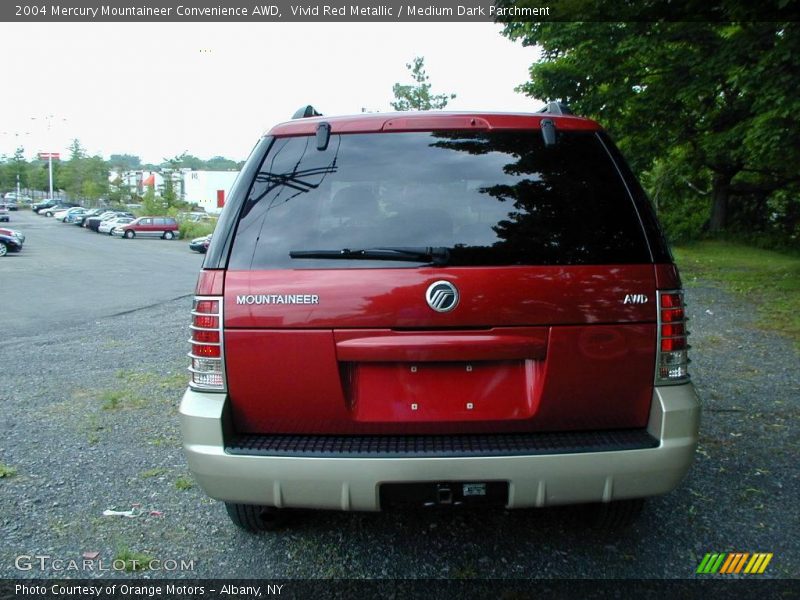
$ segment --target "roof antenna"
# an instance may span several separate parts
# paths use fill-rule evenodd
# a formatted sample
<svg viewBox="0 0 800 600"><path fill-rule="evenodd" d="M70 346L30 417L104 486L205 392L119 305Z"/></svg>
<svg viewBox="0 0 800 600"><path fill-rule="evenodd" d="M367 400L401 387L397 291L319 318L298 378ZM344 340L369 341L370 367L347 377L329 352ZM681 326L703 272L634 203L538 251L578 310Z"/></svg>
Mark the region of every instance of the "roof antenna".
<svg viewBox="0 0 800 600"><path fill-rule="evenodd" d="M537 112L542 113L546 113L554 115L572 115L574 114L570 109L566 103L558 101L550 101L543 107Z"/></svg>
<svg viewBox="0 0 800 600"><path fill-rule="evenodd" d="M308 118L311 117L322 116L321 113L317 112L312 105L306 105L297 110L293 115L292 119Z"/></svg>

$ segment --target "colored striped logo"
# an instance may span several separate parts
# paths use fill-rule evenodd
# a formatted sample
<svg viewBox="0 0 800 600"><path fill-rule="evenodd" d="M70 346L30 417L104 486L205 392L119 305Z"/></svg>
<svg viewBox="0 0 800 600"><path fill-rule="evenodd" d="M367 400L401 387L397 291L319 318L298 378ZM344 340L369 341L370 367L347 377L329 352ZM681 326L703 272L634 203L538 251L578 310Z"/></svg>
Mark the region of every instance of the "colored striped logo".
<svg viewBox="0 0 800 600"><path fill-rule="evenodd" d="M766 569L773 556L773 553L707 553L697 568L696 573L701 574L762 574Z"/></svg>

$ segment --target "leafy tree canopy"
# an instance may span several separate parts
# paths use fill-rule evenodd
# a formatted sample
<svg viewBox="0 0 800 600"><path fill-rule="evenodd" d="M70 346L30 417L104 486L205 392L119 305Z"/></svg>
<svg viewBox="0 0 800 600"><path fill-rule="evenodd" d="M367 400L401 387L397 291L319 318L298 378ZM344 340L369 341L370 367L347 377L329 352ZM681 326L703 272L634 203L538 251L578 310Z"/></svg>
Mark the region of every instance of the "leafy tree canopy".
<svg viewBox="0 0 800 600"><path fill-rule="evenodd" d="M432 94L428 76L425 70L423 57L415 57L411 63L407 63L406 67L410 71L414 84L408 85L397 83L393 86L394 101L390 102L391 106L398 111L442 109L446 107L449 101L456 98L456 94Z"/></svg>
<svg viewBox="0 0 800 600"><path fill-rule="evenodd" d="M651 195L660 181L662 190L679 189L686 195L706 195L710 209L707 226L714 230L725 229L735 222L748 223L755 211L764 225L772 195L788 191L797 200L800 177L800 94L800 69L796 69L800 48L800 23L794 22L663 22L513 23L505 25L504 35L541 48L541 59L530 68L531 80L518 87L523 93L543 100L558 99L567 102L576 113L598 119L612 132L635 170L649 182Z"/></svg>
<svg viewBox="0 0 800 600"><path fill-rule="evenodd" d="M127 154L112 154L109 158L109 164L112 169L119 172L131 171L132 170L137 170L141 168L141 161L138 156Z"/></svg>

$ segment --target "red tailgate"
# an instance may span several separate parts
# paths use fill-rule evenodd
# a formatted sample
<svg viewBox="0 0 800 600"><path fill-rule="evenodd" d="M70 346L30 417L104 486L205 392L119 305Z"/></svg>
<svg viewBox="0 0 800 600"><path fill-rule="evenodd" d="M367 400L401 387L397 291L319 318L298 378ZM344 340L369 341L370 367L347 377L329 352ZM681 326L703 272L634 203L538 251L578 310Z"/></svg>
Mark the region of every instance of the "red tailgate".
<svg viewBox="0 0 800 600"><path fill-rule="evenodd" d="M596 429L646 426L650 401L655 347L655 289L653 265L530 267L228 271L225 282L225 340L229 389L237 429L250 432L364 433L416 433ZM450 281L460 293L458 305L450 312L436 312L426 303L425 290L435 281Z"/></svg>

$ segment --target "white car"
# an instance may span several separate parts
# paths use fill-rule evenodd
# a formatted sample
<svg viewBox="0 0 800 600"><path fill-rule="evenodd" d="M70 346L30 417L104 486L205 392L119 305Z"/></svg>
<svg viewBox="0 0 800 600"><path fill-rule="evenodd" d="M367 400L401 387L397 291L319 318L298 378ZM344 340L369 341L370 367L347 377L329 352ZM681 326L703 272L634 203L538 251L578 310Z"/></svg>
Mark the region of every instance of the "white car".
<svg viewBox="0 0 800 600"><path fill-rule="evenodd" d="M135 219L128 217L117 217L112 219L106 220L101 222L98 227L98 233L106 233L112 236L112 232L115 227L123 225L131 222Z"/></svg>
<svg viewBox="0 0 800 600"><path fill-rule="evenodd" d="M71 217L72 215L76 215L81 214L87 211L87 209L82 207L73 207L64 211L60 211L54 214L54 218L59 221L63 222L67 222L67 218Z"/></svg>

